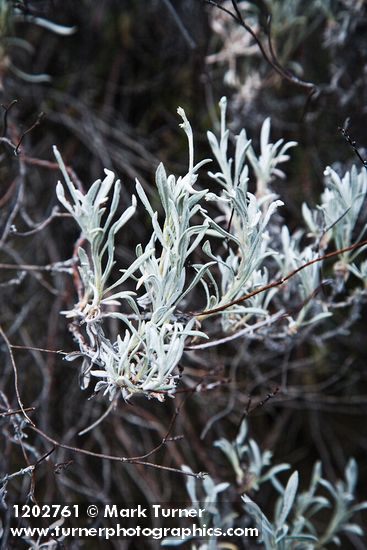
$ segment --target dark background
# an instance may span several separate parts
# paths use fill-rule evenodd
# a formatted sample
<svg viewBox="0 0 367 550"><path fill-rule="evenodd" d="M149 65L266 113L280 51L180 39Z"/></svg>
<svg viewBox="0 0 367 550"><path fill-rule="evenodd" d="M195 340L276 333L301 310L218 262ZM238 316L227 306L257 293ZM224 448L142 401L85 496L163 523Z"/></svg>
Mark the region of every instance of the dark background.
<svg viewBox="0 0 367 550"><path fill-rule="evenodd" d="M194 129L197 160L208 155L205 133L217 116L216 106L223 93L229 97L229 117L236 132L244 126L256 144L264 117L272 116L272 137L299 141L286 168L288 179L274 185L287 204L285 219L292 229L299 226L301 203L315 203L321 190L325 165L358 162L338 130L346 120L362 154L367 146L366 121L367 6L362 2L325 2L331 13L305 14L302 41L295 40L287 55L283 51L287 27L274 27L274 43L285 63L298 62L304 79L315 83L319 91L307 103L307 91L279 77L259 54L253 61L259 68L261 87L253 100L242 105L233 100L234 89L223 83L224 67L207 65L205 57L221 47L209 21L215 8L198 0L176 2L154 1L60 1L19 2L22 12L41 16L53 22L78 28L71 36L59 36L34 24L13 19L14 2L2 2L0 65L1 103L6 106L17 99L7 116L7 137L15 144L44 111L41 123L23 136L18 158L4 142L0 157L1 263L43 266L70 258L79 235L77 226L68 218L58 217L40 231L21 237L48 217L56 205L55 186L60 175L53 163L52 147L55 143L86 189L103 174L104 167L114 170L123 183L123 203L128 205L136 176L154 198L154 171L161 160L172 173L183 173L187 160L186 141L178 127L177 105L184 107ZM320 346L311 338L296 336L287 351L268 348L264 342L241 341L208 351L185 354L183 389L199 382L224 382L214 390L191 394L183 393L163 404L140 397L130 404L120 403L100 425L83 437L75 434L99 418L109 405L101 395L89 400L93 389L82 392L78 384L78 362L66 363L60 355L38 351L31 348L71 351L76 348L60 310L70 309L76 300L72 278L67 273L1 269L1 325L10 342L29 349L13 349L23 404L37 408L31 415L39 427L51 437L68 444L101 453L130 457L144 454L162 441L178 403L182 404L171 435L184 435L181 440L164 445L148 459L156 464L178 468L184 463L196 471L207 471L217 481L233 481L233 474L220 451L213 449L213 442L220 437L234 438L250 394L255 405L279 388L276 395L254 411L249 420L251 436L274 453L274 463L287 462L300 472L301 486L306 488L314 461L322 460L325 476L332 481L341 477L348 458L353 455L359 464L360 476L357 493L360 500L366 497L367 412L365 314ZM33 478L18 475L6 484L6 503L25 502L31 493L40 502L96 502L141 503L187 499L184 476L157 469L102 460L58 448L36 468ZM0 478L33 463L53 448L51 443L24 427L18 417L1 417ZM117 238L117 257L124 265L133 259L137 242L146 242L150 226L142 211L135 222ZM0 373L0 408L17 408L13 371L6 346L2 346ZM33 75L47 73L52 79L47 83L33 83L17 76L11 66ZM273 510L274 492L265 488L259 495L265 511ZM22 38L34 47L29 53L8 38ZM343 547L365 548L364 542L353 541L343 540ZM110 548L134 548L135 542L114 542ZM28 434L22 449L17 436L23 429ZM346 322L343 312L335 318L333 328ZM339 41L335 39L344 21L346 31ZM266 3L252 2L262 15ZM90 539L87 548L99 548L97 541ZM83 548L83 542L73 541L71 548ZM327 32L336 40L326 45ZM200 437L210 421L205 438ZM233 500L240 502L234 489Z"/></svg>

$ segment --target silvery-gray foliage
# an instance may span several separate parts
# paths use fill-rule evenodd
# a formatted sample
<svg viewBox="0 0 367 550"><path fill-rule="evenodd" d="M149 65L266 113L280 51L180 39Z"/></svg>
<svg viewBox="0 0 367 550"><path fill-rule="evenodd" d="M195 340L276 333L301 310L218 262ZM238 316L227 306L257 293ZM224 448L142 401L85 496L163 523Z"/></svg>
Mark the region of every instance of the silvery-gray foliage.
<svg viewBox="0 0 367 550"><path fill-rule="evenodd" d="M237 437L233 442L223 438L213 444L224 453L234 472L236 481L233 485L221 482L217 483L209 477L199 486L199 481L189 477L186 482L187 491L193 506L205 505L211 502L215 503L212 510L208 507L211 517L205 517L206 524L222 528L223 533L230 526L236 525L243 526L248 525L248 516L252 518L260 534L260 540L253 541L246 538L246 544L254 543L255 548L260 541L266 550L313 550L325 548L330 543L341 545L340 534L349 533L363 537L364 531L352 519L358 512L367 509L367 502L355 503L355 494L358 477L358 469L355 459L349 460L344 473L345 480L333 484L322 477L322 467L320 462L315 462L308 490L301 492L299 488L299 476L297 470L290 475L285 487L278 476L290 468L289 464L272 465L272 453L266 450L262 452L256 441L248 438L248 428L246 418L241 424ZM270 520L255 501L259 499L255 495L264 484L271 482L278 496L274 499L273 516ZM197 550L216 550L222 547L220 539L213 538L208 542L192 544L191 548ZM242 493L243 513L239 514L236 499L239 489ZM321 529L320 514L326 510L328 519L326 525ZM186 541L170 540L166 539L164 546L178 545ZM228 510L228 503L232 504L232 509Z"/></svg>
<svg viewBox="0 0 367 550"><path fill-rule="evenodd" d="M231 484L224 482L216 484L210 476L206 476L203 480L202 487L199 487L194 478L187 477L186 487L190 500L192 504L191 508L196 510L200 508L206 511L198 517L198 524L202 529L210 527L214 529L218 528L225 529L233 525L233 520L238 516L233 510L224 515L219 503L220 494L224 492ZM191 546L192 550L216 550L218 547L217 538L213 535L203 543L199 544L193 541ZM193 537L189 536L185 538L167 538L162 541L161 546L180 546L191 541ZM183 472L192 473L192 471L189 467L184 465L182 468Z"/></svg>
<svg viewBox="0 0 367 550"><path fill-rule="evenodd" d="M279 279L317 258L330 246L340 249L363 237L366 226L355 232L367 189L367 171L354 168L341 177L331 167L325 170L325 188L320 205L313 208L303 204L302 212L307 226L292 233L276 212L285 205L273 191L273 180L286 175L278 166L289 159L288 151L296 142L270 141L270 120L266 119L261 130L258 156L244 130L234 137L228 129L226 119L226 98L220 100L220 135L208 131L208 140L213 159L205 159L195 165L193 131L183 109L178 109L188 141L189 159L187 172L179 177L167 173L162 163L157 167L156 180L160 210L154 209L141 184L136 180L136 192L151 221L151 236L145 245L137 243L135 260L129 266L120 266L120 277L111 285L110 276L115 263L115 238L119 230L131 220L138 203L133 195L131 204L118 218L120 183L108 169L104 181L97 180L85 195L74 186L55 147L55 155L65 178L66 190L60 182L56 189L58 198L79 225L85 243L78 249L79 269L82 286L79 299L72 310L64 313L74 320L73 331L81 352L69 354L68 359L83 356L82 378L84 387L92 376L98 379L96 390L103 390L112 399L120 390L124 399L140 393L163 401L165 395L173 396L178 380L177 368L188 340L206 338L206 323L220 319L217 327L231 334L267 319L266 338L282 339L296 333L308 325L319 323L332 315L332 301L314 295L322 283L323 261L314 262L288 280L285 288L274 286L240 303L232 303L249 293ZM353 276L355 283L347 303L360 302L366 293L366 262L359 261L363 248L339 254L332 275L335 295L343 288L348 277ZM217 183L216 190L200 189L198 179L203 166L210 162L218 167L208 171L208 176ZM106 334L104 320L114 318L121 322L121 333L113 343ZM187 311L191 294L194 289L202 305L197 314ZM192 264L194 275L186 267L198 249L204 261ZM279 316L270 315L275 307L288 321L279 325ZM136 291L126 290L126 282L134 282ZM301 304L293 314L294 303ZM112 191L112 199L107 209L107 202ZM218 311L214 316L209 312L214 308Z"/></svg>
<svg viewBox="0 0 367 550"><path fill-rule="evenodd" d="M298 493L298 472L294 472L290 477L285 487L276 502L273 521L269 520L257 504L247 495L242 495L245 511L251 515L262 534L262 541L266 550L290 550L296 548L302 550L312 550L324 548L331 543L341 546L340 534L348 533L363 537L364 531L360 526L352 521L353 516L358 512L367 509L367 502L355 503L355 491L358 474L357 462L351 458L345 469L345 481L339 481L334 485L322 477L322 468L320 462L315 463L309 488L304 492ZM317 515L325 509L328 513L330 518L325 528L321 532L318 527L319 521Z"/></svg>
<svg viewBox="0 0 367 550"><path fill-rule="evenodd" d="M289 464L283 464L267 468L271 465L272 459L272 453L267 450L262 452L256 441L248 438L248 425L246 421L243 421L238 432L236 439L231 442L224 438L217 440L213 445L220 449L225 455L236 475L236 481L238 485L245 486L246 491L257 491L262 483L269 480L278 490L281 486L276 476L281 472L290 469Z"/></svg>

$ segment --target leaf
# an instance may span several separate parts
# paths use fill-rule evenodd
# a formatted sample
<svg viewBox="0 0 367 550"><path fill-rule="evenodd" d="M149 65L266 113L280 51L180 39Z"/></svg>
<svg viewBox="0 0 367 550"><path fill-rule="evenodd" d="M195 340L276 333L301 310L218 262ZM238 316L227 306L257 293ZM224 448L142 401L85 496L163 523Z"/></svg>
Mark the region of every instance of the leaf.
<svg viewBox="0 0 367 550"><path fill-rule="evenodd" d="M118 286L131 277L134 272L154 253L154 248L148 249L133 262L130 267L125 270L119 270L124 273L119 279L104 291L104 295L106 294L114 288Z"/></svg>
<svg viewBox="0 0 367 550"><path fill-rule="evenodd" d="M63 175L68 188L71 195L73 199L75 204L78 204L78 198L76 193L76 189L69 176L62 158L56 146L53 146L53 152L59 166Z"/></svg>
<svg viewBox="0 0 367 550"><path fill-rule="evenodd" d="M261 477L261 483L270 480L280 473L284 471L286 471L290 469L290 465L288 464L279 464L269 469L264 476Z"/></svg>
<svg viewBox="0 0 367 550"><path fill-rule="evenodd" d="M168 214L169 210L168 203L169 196L167 182L167 177L164 166L161 162L157 168L156 175L156 182L159 194L164 210Z"/></svg>
<svg viewBox="0 0 367 550"><path fill-rule="evenodd" d="M59 35L67 36L72 34L76 32L77 28L76 26L72 27L68 27L63 25L56 24L46 19L40 17L36 17L32 15L27 14L22 16L22 20L29 21L27 22L33 23L41 27L43 27L52 32Z"/></svg>
<svg viewBox="0 0 367 550"><path fill-rule="evenodd" d="M362 528L356 524L345 524L342 529L345 532L351 533L362 537L364 534L364 532Z"/></svg>
<svg viewBox="0 0 367 550"><path fill-rule="evenodd" d="M248 432L248 427L246 418L244 418L241 423L235 442L238 447L242 445L246 440Z"/></svg>
<svg viewBox="0 0 367 550"><path fill-rule="evenodd" d="M144 206L148 212L151 218L153 218L154 214L153 210L151 206L148 198L142 186L138 180L137 178L136 181L136 190L138 195Z"/></svg>
<svg viewBox="0 0 367 550"><path fill-rule="evenodd" d="M212 261L202 266L193 279L186 290L184 291L180 297L180 301L181 300L197 285L207 272L209 268L213 265L216 265L217 262Z"/></svg>
<svg viewBox="0 0 367 550"><path fill-rule="evenodd" d="M241 497L245 504L245 510L255 519L256 523L259 528L260 532L264 529L267 533L273 537L275 537L275 533L272 525L267 518L260 508L255 502L251 500L252 499L245 494Z"/></svg>
<svg viewBox="0 0 367 550"><path fill-rule="evenodd" d="M66 199L63 186L60 181L57 183L56 190L56 194L59 201L73 216L75 214L71 205Z"/></svg>
<svg viewBox="0 0 367 550"><path fill-rule="evenodd" d="M189 537L177 538L178 539L170 538L165 539L161 542L161 546L165 547L168 546L179 546L192 539L192 537L191 536L187 536Z"/></svg>
<svg viewBox="0 0 367 550"><path fill-rule="evenodd" d="M243 168L244 163L246 158L246 153L251 144L251 140L248 140L245 130L241 130L240 134L237 136L236 140L235 163L235 174L234 181L235 185L238 185Z"/></svg>
<svg viewBox="0 0 367 550"><path fill-rule="evenodd" d="M296 470L291 476L288 481L283 497L283 502L282 507L277 524L280 528L284 525L293 505L295 498L297 492L299 479L298 473Z"/></svg>
<svg viewBox="0 0 367 550"><path fill-rule="evenodd" d="M260 136L260 145L261 153L264 154L269 143L270 133L270 125L271 127L270 117L267 117L264 121L262 125Z"/></svg>
<svg viewBox="0 0 367 550"><path fill-rule="evenodd" d="M345 469L345 478L347 482L347 486L349 494L354 494L356 484L358 477L358 467L356 462L355 459L351 458L348 463Z"/></svg>

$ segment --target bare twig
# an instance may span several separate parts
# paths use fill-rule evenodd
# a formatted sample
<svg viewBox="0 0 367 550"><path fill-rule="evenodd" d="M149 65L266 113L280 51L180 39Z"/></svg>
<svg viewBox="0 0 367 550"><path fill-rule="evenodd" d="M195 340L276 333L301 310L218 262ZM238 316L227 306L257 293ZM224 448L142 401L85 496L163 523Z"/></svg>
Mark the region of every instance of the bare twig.
<svg viewBox="0 0 367 550"><path fill-rule="evenodd" d="M363 158L359 151L357 147L356 141L352 139L350 135L345 127L338 127L338 129L343 136L347 142L351 147L358 158L364 167L367 169L367 160Z"/></svg>
<svg viewBox="0 0 367 550"><path fill-rule="evenodd" d="M34 476L36 467L44 460L48 458L55 450L55 445L52 449L40 457L34 464L30 464L26 467L21 469L14 473L5 475L1 480L0 478L0 484L4 484L13 478L27 474L31 474L32 482L31 494L33 497L34 489Z"/></svg>
<svg viewBox="0 0 367 550"><path fill-rule="evenodd" d="M253 333L253 331L272 324L274 323L284 316L284 311L281 311L268 318L252 325L247 326L233 334L217 339L208 341L201 344L190 345L185 347L185 350L197 350L204 349L217 346L223 344L227 343L242 336Z"/></svg>
<svg viewBox="0 0 367 550"><path fill-rule="evenodd" d="M78 436L80 436L84 435L93 429L97 426L109 415L113 408L116 404L117 400L116 396L106 410L97 420L90 425L79 432L78 431Z"/></svg>
<svg viewBox="0 0 367 550"><path fill-rule="evenodd" d="M3 137L6 137L8 125L8 114L11 109L17 102L17 100L15 99L8 105L1 104L1 106L4 110L3 125Z"/></svg>
<svg viewBox="0 0 367 550"><path fill-rule="evenodd" d="M172 467L164 466L141 460L137 457L123 457L99 453L76 447L64 444L52 438L32 423L31 429L37 433L42 437L57 447L59 447L74 452L97 458L128 464L137 464L157 469L194 477L198 479L202 479L206 476L206 472L191 473Z"/></svg>
<svg viewBox="0 0 367 550"><path fill-rule="evenodd" d="M33 421L29 418L21 400L19 389L18 380L18 373L16 365L10 343L8 339L1 326L0 327L0 333L7 347L11 362L13 368L15 384L15 390L18 404L23 415L27 422L34 426Z"/></svg>
<svg viewBox="0 0 367 550"><path fill-rule="evenodd" d="M14 153L18 156L19 148L25 136L29 133L35 128L40 125L41 122L45 115L45 112L40 112L36 120L28 129L23 132L15 148Z"/></svg>
<svg viewBox="0 0 367 550"><path fill-rule="evenodd" d="M19 164L19 173L16 179L17 183L16 187L16 191L14 199L14 203L12 208L7 219L1 238L0 243L0 248L4 245L8 236L9 232L11 232L14 220L22 204L24 196L25 188L25 168L24 164L20 159ZM6 140L6 138L0 138L0 141Z"/></svg>
<svg viewBox="0 0 367 550"><path fill-rule="evenodd" d="M37 233L46 227L56 218L68 218L72 217L71 214L67 213L61 213L60 214L59 209L56 205L56 207L54 207L49 217L47 218L33 229L28 231L23 232L19 232L17 231L13 233L14 236L19 237L27 237L33 235Z"/></svg>
<svg viewBox="0 0 367 550"><path fill-rule="evenodd" d="M268 19L268 45L270 53L267 52L264 46L254 30L246 23L238 7L236 0L232 0L232 4L234 11L234 13L229 10L214 0L204 0L205 3L212 5L229 15L252 36L259 48L264 58L273 69L283 78L291 83L306 89L314 93L317 89L316 84L302 80L286 69L282 67L276 56L272 45L270 33L271 27L271 19Z"/></svg>
<svg viewBox="0 0 367 550"><path fill-rule="evenodd" d="M37 407L28 407L23 409L18 409L10 410L6 412L0 413L0 417L6 417L21 413L23 412L23 410L27 412L31 412L37 409L35 408Z"/></svg>
<svg viewBox="0 0 367 550"><path fill-rule="evenodd" d="M273 391L267 394L266 397L261 400L252 407L251 408L252 401L252 397L250 394L245 410L242 415L238 424L238 430L244 419L254 412L256 410L263 407L267 402L273 398L279 393L280 389L279 387L276 387Z"/></svg>
<svg viewBox="0 0 367 550"><path fill-rule="evenodd" d="M43 455L34 463L33 468L31 472L31 484L29 492L29 497L30 497L32 501L37 502L34 496L35 490L35 485L36 481L35 476L36 469L39 464L45 460L55 451L56 447L54 445L52 448Z"/></svg>
<svg viewBox="0 0 367 550"><path fill-rule="evenodd" d="M16 345L10 345L11 348L16 349L24 350L37 351L47 353L59 354L64 355L68 355L73 352L64 352L60 350L51 350L42 348L26 346Z"/></svg>
<svg viewBox="0 0 367 550"><path fill-rule="evenodd" d="M181 402L179 406L175 409L175 411L172 417L168 428L166 434L158 445L143 455L136 457L140 460L148 458L150 456L156 452L163 446L167 443L166 442L171 440L170 435L180 410L183 404L187 397L187 395Z"/></svg>
<svg viewBox="0 0 367 550"><path fill-rule="evenodd" d="M20 264L16 264L0 263L0 269L8 270L27 271L37 271L35 272L42 271L49 272L56 271L60 272L65 270L68 272L70 271L69 264L68 260L65 267L65 262L57 262L53 264L43 265L45 266L38 265Z"/></svg>

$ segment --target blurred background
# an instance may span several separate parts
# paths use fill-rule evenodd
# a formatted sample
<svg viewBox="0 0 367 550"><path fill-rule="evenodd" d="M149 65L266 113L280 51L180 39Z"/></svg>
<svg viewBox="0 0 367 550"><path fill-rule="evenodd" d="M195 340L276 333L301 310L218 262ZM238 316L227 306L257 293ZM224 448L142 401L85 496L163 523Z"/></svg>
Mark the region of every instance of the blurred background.
<svg viewBox="0 0 367 550"><path fill-rule="evenodd" d="M216 480L233 482L233 472L213 442L220 437L233 438L251 397L250 433L262 447L274 452L274 462L289 462L307 486L314 460L322 460L325 474L332 482L341 477L349 456L355 456L361 473L357 491L359 499L367 498L367 437L366 314L360 311L337 315L323 344L305 334L294 337L287 349L256 340L239 340L216 348L187 352L183 358L182 393L162 403L140 397L127 404L120 400L101 423L84 435L76 435L101 417L110 405L102 395L93 396L93 388L82 391L78 384L79 361L63 362L62 355L41 350L73 351L77 349L61 311L70 309L77 300L73 280L66 268L52 271L47 266L72 258L79 230L58 205L54 189L60 176L51 148L55 144L84 190L108 168L114 171L123 182L122 209L129 205L137 177L153 202L155 194L154 173L160 160L171 173L183 174L187 163L186 138L178 128L177 106L183 106L194 130L197 160L208 156L206 130L219 127L218 100L227 95L231 130L237 132L244 127L257 148L261 124L268 115L272 119L272 141L282 138L299 142L286 166L287 178L273 185L286 204L284 217L291 228L299 227L301 202L316 203L321 190L325 166L349 168L357 160L337 128L347 125L365 159L367 151L367 6L364 0L263 0L241 3L251 27L265 46L269 35L268 13L272 13L271 38L280 66L303 82L313 83L307 88L279 75L264 57L254 38L217 7L201 0L80 0L0 1L0 84L2 132L0 159L1 326L10 344L17 367L19 389L24 406L36 408L31 414L38 427L57 441L99 453L128 457L143 455L163 441L177 406L181 406L170 436L184 436L162 446L148 461L179 469L184 463L196 472L207 471ZM33 495L38 502L95 502L143 503L186 499L185 476L163 470L102 460L58 448L29 475L6 476L40 460L53 447L51 442L25 427L20 415L0 416L0 496L3 500L3 548L28 548L27 543L13 546L7 535L8 507L14 502L27 502ZM116 258L123 266L134 260L136 243L146 243L151 226L142 209L134 223L117 238ZM14 385L14 370L7 347L1 338L0 412L18 408ZM134 541L89 542L87 548L136 548ZM260 492L264 510L272 508L271 489ZM366 548L365 542L350 539L343 541L343 548ZM213 184L203 177L198 184L203 188ZM71 548L84 548L82 541L73 541ZM231 2L218 2L229 10ZM231 496L239 501L240 489ZM191 391L200 383L202 391Z"/></svg>

